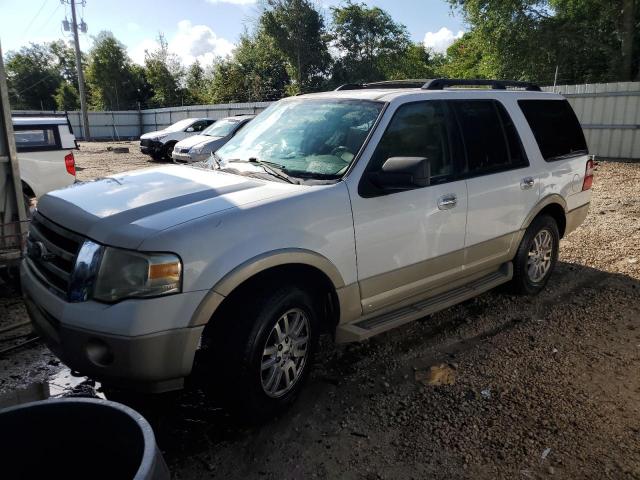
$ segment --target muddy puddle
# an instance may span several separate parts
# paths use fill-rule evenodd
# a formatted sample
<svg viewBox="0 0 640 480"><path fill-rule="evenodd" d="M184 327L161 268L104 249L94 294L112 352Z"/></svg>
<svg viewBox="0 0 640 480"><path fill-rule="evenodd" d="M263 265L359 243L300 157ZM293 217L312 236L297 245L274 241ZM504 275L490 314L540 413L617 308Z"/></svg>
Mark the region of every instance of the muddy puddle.
<svg viewBox="0 0 640 480"><path fill-rule="evenodd" d="M101 391L101 387L99 383L77 374L66 368L42 381L32 383L24 387L0 393L0 409L35 401L44 400L51 398L76 397L106 398L105 394Z"/></svg>

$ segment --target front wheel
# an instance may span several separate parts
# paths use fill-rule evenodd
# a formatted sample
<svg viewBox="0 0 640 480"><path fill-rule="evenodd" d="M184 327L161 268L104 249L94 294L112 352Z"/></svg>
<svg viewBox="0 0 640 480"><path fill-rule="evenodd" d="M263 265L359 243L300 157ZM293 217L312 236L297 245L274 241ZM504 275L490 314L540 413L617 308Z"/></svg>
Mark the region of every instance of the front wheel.
<svg viewBox="0 0 640 480"><path fill-rule="evenodd" d="M215 379L209 376L210 385L215 392L223 397L231 408L243 416L260 420L274 416L291 405L299 393L309 373L319 337L319 317L316 299L306 291L296 286L283 286L250 302L251 306L239 305L229 311L229 318L221 319L226 325L218 339L210 339L207 371L213 374L219 364L225 374Z"/></svg>
<svg viewBox="0 0 640 480"><path fill-rule="evenodd" d="M514 293L531 295L539 293L546 285L555 267L558 257L560 237L556 221L550 216L543 215L536 218L527 229L514 259L514 277L512 283L512 289Z"/></svg>

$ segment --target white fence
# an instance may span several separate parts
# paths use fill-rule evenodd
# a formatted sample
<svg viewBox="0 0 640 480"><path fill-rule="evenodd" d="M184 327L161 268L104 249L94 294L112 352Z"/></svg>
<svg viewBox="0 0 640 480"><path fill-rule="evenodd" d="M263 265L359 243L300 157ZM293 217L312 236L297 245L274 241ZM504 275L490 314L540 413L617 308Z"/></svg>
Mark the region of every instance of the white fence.
<svg viewBox="0 0 640 480"><path fill-rule="evenodd" d="M629 159L640 159L640 82L622 82L618 83L555 86L555 91L566 96L573 107L583 127L590 151L602 158ZM270 102L257 102L149 109L138 111L117 111L89 112L89 120L91 136L96 139L120 139L137 138L143 133L163 128L181 119L192 117L208 117L217 119L236 114L244 114L258 113L268 106ZM83 138L79 112L69 112L69 117L77 138ZM50 113L52 112L19 111L18 113ZM554 87L544 87L545 91L553 91Z"/></svg>
<svg viewBox="0 0 640 480"><path fill-rule="evenodd" d="M556 87L555 91L564 95L571 104L582 125L590 151L602 158L627 159L640 159L640 82L620 82L616 83L573 85ZM553 87L548 87L543 90L552 91Z"/></svg>
<svg viewBox="0 0 640 480"><path fill-rule="evenodd" d="M139 110L107 111L88 111L91 138L100 140L137 139L144 133L162 129L182 119L193 117L205 117L217 119L240 114L254 114L262 112L271 102L255 102L253 103L242 103L177 107ZM81 116L79 111L72 111L67 114L77 139L83 139L84 135L81 124ZM14 110L13 114L40 114L44 115L63 112Z"/></svg>

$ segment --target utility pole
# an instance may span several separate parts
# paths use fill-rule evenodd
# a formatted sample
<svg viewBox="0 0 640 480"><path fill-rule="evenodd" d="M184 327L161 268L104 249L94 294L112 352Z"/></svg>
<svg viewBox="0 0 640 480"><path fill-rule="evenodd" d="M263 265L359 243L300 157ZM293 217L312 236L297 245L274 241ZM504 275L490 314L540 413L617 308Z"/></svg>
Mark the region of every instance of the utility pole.
<svg viewBox="0 0 640 480"><path fill-rule="evenodd" d="M90 135L86 99L86 94L81 59L81 52L79 42L78 28L75 5L75 0L68 0L71 8L72 18L72 26L75 50L76 64L78 79L78 87L80 99L83 132L85 141L90 140Z"/></svg>

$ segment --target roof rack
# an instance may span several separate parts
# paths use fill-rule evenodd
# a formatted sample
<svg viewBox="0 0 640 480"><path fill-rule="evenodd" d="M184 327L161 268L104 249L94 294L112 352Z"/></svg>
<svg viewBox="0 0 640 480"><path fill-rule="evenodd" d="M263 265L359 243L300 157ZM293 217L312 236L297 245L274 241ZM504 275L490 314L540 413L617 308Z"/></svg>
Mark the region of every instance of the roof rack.
<svg viewBox="0 0 640 480"><path fill-rule="evenodd" d="M538 85L528 82L505 80L467 79L455 79L439 78L437 79L411 80L399 80L375 82L359 84L351 83L339 86L335 91L370 89L387 89L410 88L420 88L426 90L441 90L449 87L462 86L487 86L497 90L505 90L508 88L514 88L523 89L529 91L542 91Z"/></svg>
<svg viewBox="0 0 640 480"><path fill-rule="evenodd" d="M488 86L492 89L505 90L508 88L518 88L530 91L541 91L539 86L530 82L506 80L468 79L452 79L440 78L426 81L422 88L426 90L442 90L442 89L454 86Z"/></svg>
<svg viewBox="0 0 640 480"><path fill-rule="evenodd" d="M425 83L431 81L424 79L409 79L405 80L400 80L382 81L358 84L356 83L350 83L342 85L335 89L335 91L368 89L385 89L408 88L422 88Z"/></svg>

